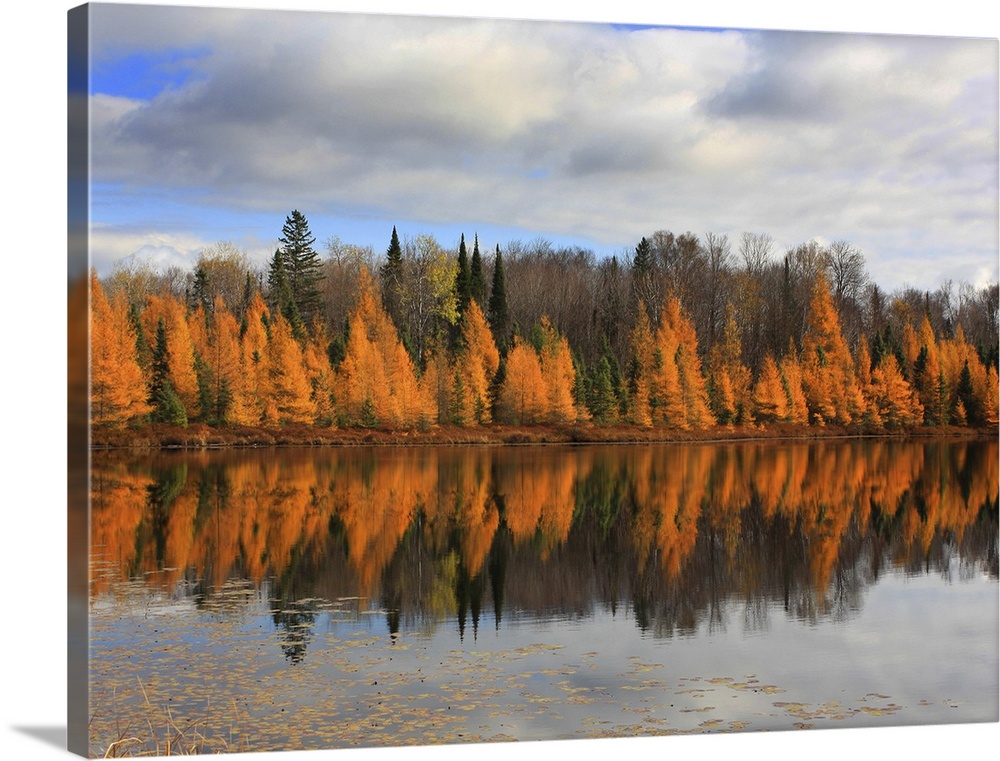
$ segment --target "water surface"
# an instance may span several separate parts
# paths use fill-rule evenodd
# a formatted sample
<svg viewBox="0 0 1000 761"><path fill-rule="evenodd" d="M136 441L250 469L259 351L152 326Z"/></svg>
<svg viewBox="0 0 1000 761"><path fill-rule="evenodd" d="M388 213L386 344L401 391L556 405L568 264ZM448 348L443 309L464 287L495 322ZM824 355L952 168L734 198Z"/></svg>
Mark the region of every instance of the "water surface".
<svg viewBox="0 0 1000 761"><path fill-rule="evenodd" d="M91 754L234 750L239 751L987 721L998 720L997 442L875 440L780 444L466 448L294 449L158 454L141 458L95 453L93 467L91 618Z"/></svg>

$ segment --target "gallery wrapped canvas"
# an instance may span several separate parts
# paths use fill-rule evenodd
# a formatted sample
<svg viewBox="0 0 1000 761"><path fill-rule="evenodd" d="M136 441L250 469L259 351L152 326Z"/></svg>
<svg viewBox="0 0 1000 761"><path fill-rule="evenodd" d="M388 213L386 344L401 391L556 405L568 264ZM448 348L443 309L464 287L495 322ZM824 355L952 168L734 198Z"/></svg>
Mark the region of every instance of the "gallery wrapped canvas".
<svg viewBox="0 0 1000 761"><path fill-rule="evenodd" d="M69 11L68 747L86 757L432 748L440 754L500 743L507 753L562 740L690 742L690 737L821 730L992 724L998 721L998 458L997 39L652 24L93 3Z"/></svg>

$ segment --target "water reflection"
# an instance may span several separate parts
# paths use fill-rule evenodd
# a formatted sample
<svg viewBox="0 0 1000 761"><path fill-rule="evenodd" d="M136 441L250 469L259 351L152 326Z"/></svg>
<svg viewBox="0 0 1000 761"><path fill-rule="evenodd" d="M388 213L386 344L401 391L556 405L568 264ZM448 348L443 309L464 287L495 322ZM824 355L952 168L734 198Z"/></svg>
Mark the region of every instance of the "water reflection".
<svg viewBox="0 0 1000 761"><path fill-rule="evenodd" d="M325 449L167 453L141 458L95 452L92 482L92 553L101 571L92 578L92 598L119 594L124 580L142 578L149 587L194 599L202 608L224 616L228 601L267 586L275 626L285 633L283 652L295 664L305 658L319 602L359 600L358 606L382 611L392 632L456 624L463 639L514 616L590 616L598 609L627 612L642 630L659 637L679 636L728 621L727 611L740 610L747 631L766 629L776 607L803 621L848 618L863 605L866 591L886 572L997 575L998 446L996 441L912 442L880 440L859 442L620 447Z"/></svg>

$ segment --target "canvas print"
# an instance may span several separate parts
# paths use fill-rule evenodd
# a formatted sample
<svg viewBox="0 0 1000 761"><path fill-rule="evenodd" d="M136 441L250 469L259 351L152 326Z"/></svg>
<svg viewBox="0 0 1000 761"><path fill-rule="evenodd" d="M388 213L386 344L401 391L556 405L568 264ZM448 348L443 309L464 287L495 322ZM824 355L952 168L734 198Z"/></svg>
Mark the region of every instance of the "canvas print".
<svg viewBox="0 0 1000 761"><path fill-rule="evenodd" d="M162 756L998 722L998 42L994 39L93 3L69 11L69 529L69 748L84 757Z"/></svg>

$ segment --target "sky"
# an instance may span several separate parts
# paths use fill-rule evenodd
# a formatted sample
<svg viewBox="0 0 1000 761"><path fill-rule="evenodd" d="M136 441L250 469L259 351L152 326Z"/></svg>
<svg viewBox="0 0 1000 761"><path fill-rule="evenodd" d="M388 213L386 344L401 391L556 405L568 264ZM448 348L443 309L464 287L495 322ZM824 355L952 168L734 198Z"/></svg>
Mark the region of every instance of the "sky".
<svg viewBox="0 0 1000 761"><path fill-rule="evenodd" d="M307 217L321 254L331 237L385 251L394 225L402 237L430 233L447 249L477 235L483 250L542 237L556 245L583 246L602 256L631 252L641 237L660 231L727 234L735 252L742 232L768 233L775 241L775 259L799 243L845 240L862 250L872 279L888 290L906 286L933 290L947 280L981 285L998 280L997 39L916 35L765 31L744 24L667 26L640 16L580 22L163 6L93 5L90 62L91 174L90 240L92 263L102 275L130 255L158 267L192 267L199 253L225 240L262 265L273 254L286 216L295 208Z"/></svg>

